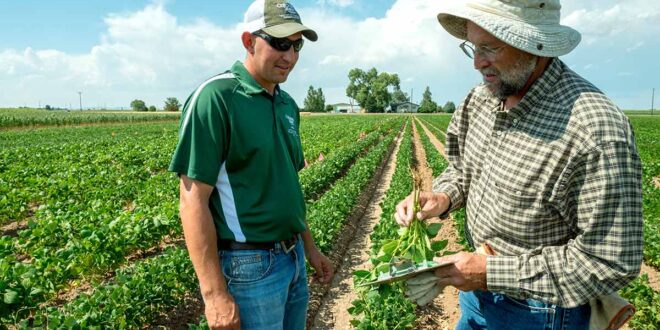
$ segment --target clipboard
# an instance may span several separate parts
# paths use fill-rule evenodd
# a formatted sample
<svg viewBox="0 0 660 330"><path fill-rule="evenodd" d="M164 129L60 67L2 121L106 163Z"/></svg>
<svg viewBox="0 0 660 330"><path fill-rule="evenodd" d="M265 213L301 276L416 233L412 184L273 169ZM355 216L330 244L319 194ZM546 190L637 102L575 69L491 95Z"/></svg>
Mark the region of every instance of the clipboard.
<svg viewBox="0 0 660 330"><path fill-rule="evenodd" d="M406 280L417 275L425 272L432 271L438 268L454 264L456 262L452 261L442 263L438 263L434 261L427 261L415 264L411 262L405 262L391 266L389 273L381 273L375 281L359 284L357 287L379 285Z"/></svg>

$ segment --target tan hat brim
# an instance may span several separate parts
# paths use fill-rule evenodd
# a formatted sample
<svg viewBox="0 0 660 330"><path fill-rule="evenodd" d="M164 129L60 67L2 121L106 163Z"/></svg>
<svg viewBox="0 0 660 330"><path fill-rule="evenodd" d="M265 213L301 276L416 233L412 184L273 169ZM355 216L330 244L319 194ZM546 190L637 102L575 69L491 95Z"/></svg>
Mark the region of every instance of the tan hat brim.
<svg viewBox="0 0 660 330"><path fill-rule="evenodd" d="M538 56L549 57L555 57L565 55L574 49L582 39L579 32L569 27L561 25L534 25L500 16L469 8L458 9L454 8L440 12L437 16L439 23L452 35L463 40L467 40L467 21L469 20L505 43L513 47Z"/></svg>
<svg viewBox="0 0 660 330"><path fill-rule="evenodd" d="M318 40L317 33L313 30L299 23L292 22L290 23L286 23L264 28L261 30L274 37L279 38L284 38L297 33L302 33L304 37L313 42Z"/></svg>

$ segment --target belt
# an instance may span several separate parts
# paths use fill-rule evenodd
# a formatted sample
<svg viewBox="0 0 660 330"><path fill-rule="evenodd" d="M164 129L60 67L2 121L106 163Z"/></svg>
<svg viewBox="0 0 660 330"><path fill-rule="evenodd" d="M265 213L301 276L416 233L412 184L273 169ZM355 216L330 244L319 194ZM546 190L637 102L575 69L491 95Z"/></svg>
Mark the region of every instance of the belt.
<svg viewBox="0 0 660 330"><path fill-rule="evenodd" d="M296 244L298 240L298 235L294 235L294 236L286 240L275 242L238 242L231 240L219 240L218 246L220 250L268 250L275 249L279 247L287 254L294 249Z"/></svg>

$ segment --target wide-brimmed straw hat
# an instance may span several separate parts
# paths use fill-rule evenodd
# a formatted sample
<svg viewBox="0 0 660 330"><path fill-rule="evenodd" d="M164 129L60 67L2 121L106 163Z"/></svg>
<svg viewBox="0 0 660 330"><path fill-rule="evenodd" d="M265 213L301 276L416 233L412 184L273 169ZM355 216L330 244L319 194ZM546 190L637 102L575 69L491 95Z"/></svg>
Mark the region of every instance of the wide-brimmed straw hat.
<svg viewBox="0 0 660 330"><path fill-rule="evenodd" d="M303 25L299 14L293 6L285 0L255 0L249 7L244 16L244 23L246 30L252 33L260 30L268 34L277 38L283 38L294 34L300 32L310 41L316 41L318 37L315 31Z"/></svg>
<svg viewBox="0 0 660 330"><path fill-rule="evenodd" d="M560 10L561 6L559 0L466 0L454 1L446 1L444 7L437 16L440 23L449 33L460 39L467 40L467 21L469 20L508 45L532 54L545 57L555 57L567 54L579 44L581 37L579 32L569 27L560 25Z"/></svg>

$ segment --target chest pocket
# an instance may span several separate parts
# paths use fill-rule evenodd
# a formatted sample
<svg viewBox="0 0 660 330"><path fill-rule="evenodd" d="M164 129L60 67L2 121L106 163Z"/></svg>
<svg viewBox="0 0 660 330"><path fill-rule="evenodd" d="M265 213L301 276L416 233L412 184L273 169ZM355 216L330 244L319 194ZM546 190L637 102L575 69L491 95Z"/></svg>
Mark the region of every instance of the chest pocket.
<svg viewBox="0 0 660 330"><path fill-rule="evenodd" d="M556 156L552 146L540 140L532 138L525 134L513 133L508 135L495 155L493 175L492 200L494 204L492 209L494 218L501 224L497 230L500 234L509 239L518 240L522 245L533 244L556 244L558 237L565 237L568 228L554 208L550 204L549 199L554 185L551 179L554 168L558 166Z"/></svg>
<svg viewBox="0 0 660 330"><path fill-rule="evenodd" d="M559 231L564 231L558 228L564 227L554 211L547 204L544 200L542 195L538 191L530 190L513 189L503 185L499 181L494 188L496 205L492 208L494 212L493 216L501 225L496 229L504 237L528 244L553 244Z"/></svg>

